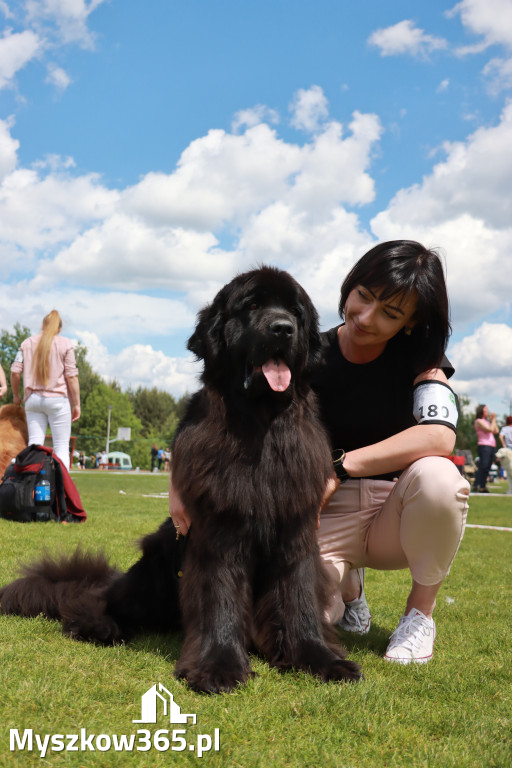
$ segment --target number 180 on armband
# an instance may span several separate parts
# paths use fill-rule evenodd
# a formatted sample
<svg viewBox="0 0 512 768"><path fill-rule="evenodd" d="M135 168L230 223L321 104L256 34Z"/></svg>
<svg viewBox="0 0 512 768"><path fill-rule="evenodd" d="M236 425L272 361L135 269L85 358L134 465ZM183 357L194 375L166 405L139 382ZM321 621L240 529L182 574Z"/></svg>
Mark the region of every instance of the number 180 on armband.
<svg viewBox="0 0 512 768"><path fill-rule="evenodd" d="M413 398L414 398L413 414L418 424L442 424L456 430L459 412L457 397L451 388L442 382L436 381L422 381L415 386Z"/></svg>

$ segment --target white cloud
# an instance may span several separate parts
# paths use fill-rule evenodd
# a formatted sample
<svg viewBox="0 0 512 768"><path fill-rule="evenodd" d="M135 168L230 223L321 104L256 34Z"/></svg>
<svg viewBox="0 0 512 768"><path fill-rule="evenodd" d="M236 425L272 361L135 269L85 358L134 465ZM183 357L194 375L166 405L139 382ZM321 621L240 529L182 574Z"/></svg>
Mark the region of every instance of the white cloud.
<svg viewBox="0 0 512 768"><path fill-rule="evenodd" d="M267 124L257 124L240 135L229 134L221 130L210 130L206 136L192 142L182 154L175 172L171 174L151 173L123 194L125 210L140 217L152 225L180 226L202 230L218 230L228 221L234 226L238 225L248 213L283 194L286 189L290 175L296 172L300 162L301 148L283 142Z"/></svg>
<svg viewBox="0 0 512 768"><path fill-rule="evenodd" d="M431 174L425 177L421 183L400 191L391 201L387 209L378 214L371 222L372 231L381 240L403 237L419 240L430 246L441 246L446 253L449 289L453 314L459 324L475 320L495 310L496 306L510 301L512 281L512 261L507 255L512 252L512 224L510 216L510 179L512 175L512 103L504 109L499 125L488 128L480 128L465 141L445 145L446 161L436 165Z"/></svg>
<svg viewBox="0 0 512 768"><path fill-rule="evenodd" d="M404 20L394 25L383 29L376 30L368 39L369 44L380 49L381 56L411 55L415 57L424 58L433 51L447 48L448 44L444 39L427 34L410 20Z"/></svg>
<svg viewBox="0 0 512 768"><path fill-rule="evenodd" d="M86 331L100 338L103 344L114 345L140 343L148 336L165 339L169 344L176 334L190 333L194 325L197 306L192 306L179 298L153 296L137 292L91 291L77 287L67 288L52 284L38 285L36 281L22 281L16 284L0 284L0 329L12 329L14 321L28 327L33 334L40 330L42 319L52 308L56 308L63 318L63 335L83 339ZM180 341L179 345L185 353L185 344Z"/></svg>
<svg viewBox="0 0 512 768"><path fill-rule="evenodd" d="M99 225L88 230L74 239L71 245L62 249L55 257L42 261L37 274L50 280L55 279L76 284L106 286L124 290L146 290L152 288L165 288L169 290L184 290L200 276L208 280L233 271L235 267L234 256L218 248L216 239L212 233L201 233L181 228L160 228L150 227L136 218L120 213L116 213Z"/></svg>
<svg viewBox="0 0 512 768"><path fill-rule="evenodd" d="M463 0L445 14L449 17L459 15L463 26L471 33L478 37L475 43L456 48L455 53L460 56L482 53L492 46L504 46L508 51L512 50L512 0ZM487 90L491 96L496 97L503 91L512 88L512 57L495 56L487 62L482 71L482 75L487 81Z"/></svg>
<svg viewBox="0 0 512 768"><path fill-rule="evenodd" d="M472 400L483 403L493 403L492 407L500 414L507 410L506 405L507 401L512 401L512 327L505 324L484 322L473 334L454 344L449 348L449 356L456 369L454 385L459 394L470 395ZM502 405L500 410L498 403Z"/></svg>
<svg viewBox="0 0 512 768"><path fill-rule="evenodd" d="M156 350L150 345L135 344L127 346L117 354L111 354L96 334L89 331L82 331L77 333L80 340L87 348L87 358L94 370L108 382L114 379L120 384L123 390L130 388L134 390L140 387L151 388L155 386L162 390L171 391L178 397L195 391L199 387L198 378L203 366L191 356L175 358L167 356L160 350Z"/></svg>
<svg viewBox="0 0 512 768"><path fill-rule="evenodd" d="M239 248L248 254L248 259L252 264L263 263L279 264L287 269L306 287L322 316L325 325L331 322L337 307L339 288L342 277L372 241L369 236L361 231L357 216L340 208L331 211L329 216L322 220L312 221L303 213L295 210L281 201L261 212L244 231Z"/></svg>
<svg viewBox="0 0 512 768"><path fill-rule="evenodd" d="M292 126L298 129L313 133L317 131L328 116L328 102L321 87L314 85L307 90L299 89L295 95L290 107L292 114L290 122Z"/></svg>
<svg viewBox="0 0 512 768"><path fill-rule="evenodd" d="M510 377L488 377L482 376L470 379L462 379L456 373L450 383L456 393L460 396L466 396L469 400L469 407L467 411L475 413L478 404L487 404L492 412L493 410L497 415L499 423L503 415L509 415L509 409L512 405L512 386Z"/></svg>
<svg viewBox="0 0 512 768"><path fill-rule="evenodd" d="M4 0L0 0L0 11L2 12L6 19L11 19L15 16L14 15L11 11L8 5Z"/></svg>
<svg viewBox="0 0 512 768"><path fill-rule="evenodd" d="M101 186L98 175L73 176L64 168L56 172L51 171L45 175L37 169L20 168L5 177L0 188L0 248L6 248L13 254L17 252L27 268L27 259L76 237L84 225L107 216L112 210L118 195ZM16 259L8 263L3 263L3 269L16 268Z"/></svg>
<svg viewBox="0 0 512 768"><path fill-rule="evenodd" d="M339 210L331 222L326 222L322 231L315 231L310 234L312 247L316 233L322 245L322 250L312 254L310 258L288 266L294 276L307 290L319 314L321 327L327 329L337 324L339 320L337 310L341 285L345 276L357 260L375 244L367 232L361 230L357 217Z"/></svg>
<svg viewBox="0 0 512 768"><path fill-rule="evenodd" d="M488 79L488 83L487 87L489 92L492 96L497 96L500 92L512 88L512 58L505 59L501 58L492 58L485 66L482 73Z"/></svg>
<svg viewBox="0 0 512 768"><path fill-rule="evenodd" d="M481 376L484 371L487 378L500 377L511 377L512 369L512 327L502 323L496 323L484 322L473 334L454 344L450 350L451 360L456 366L458 376L471 379Z"/></svg>
<svg viewBox="0 0 512 768"><path fill-rule="evenodd" d="M512 3L508 0L463 0L446 14L449 18L460 14L461 21L468 31L483 38L473 45L461 47L456 52L460 54L478 53L490 46L497 44L512 48Z"/></svg>
<svg viewBox="0 0 512 768"><path fill-rule="evenodd" d="M497 229L509 227L511 223L510 212L510 179L512 175L512 154L510 150L512 139L512 102L503 109L500 121L496 126L478 129L464 142L447 142L442 146L447 156L445 161L436 165L431 174L423 179L422 183L400 191L391 202L386 212L379 216L384 218L399 211L402 218L410 217L412 224L432 222L443 222L455 217L470 215Z"/></svg>
<svg viewBox="0 0 512 768"><path fill-rule="evenodd" d="M89 15L105 0L29 0L25 0L24 5L25 17L22 23L25 28L21 31L15 32L11 29L6 29L0 39L0 89L12 87L16 74L35 58L43 60L47 50L54 50L56 46L74 43L86 48L92 48L94 44L94 37L87 25ZM54 63L48 63L46 81L63 92L73 81L67 72ZM14 20L15 14L11 12L7 4L2 2L0 9L7 18Z"/></svg>
<svg viewBox="0 0 512 768"><path fill-rule="evenodd" d="M333 236L347 229L357 232L357 219L345 213L343 205L362 205L374 199L374 183L368 171L372 154L383 130L377 116L355 112L346 129L336 121L327 121L323 129L302 146L284 142L266 123L257 123L238 136L218 129L191 143L183 153L173 174L149 173L137 184L124 190L106 190L97 174L75 175L73 159L50 156L30 169L17 168L9 172L15 163L17 144L10 136L7 123L0 127L0 161L3 146L5 177L0 188L0 247L11 256L4 261L3 272L27 267L31 258L40 258L36 274L41 286L52 280L129 290L165 287L172 290L194 291L198 280L215 285L227 279L237 270L271 258L289 263L292 254L297 261L307 261L333 251ZM223 239L230 243L228 249L219 246Z"/></svg>
<svg viewBox="0 0 512 768"><path fill-rule="evenodd" d="M29 62L33 59L42 51L43 43L41 39L33 31L29 30L17 33L8 30L0 40L0 90L11 85L16 74L20 70Z"/></svg>
<svg viewBox="0 0 512 768"><path fill-rule="evenodd" d="M268 122L272 124L276 124L279 123L279 114L274 110L270 109L264 105L257 105L254 107L238 111L235 115L232 122L232 129L233 133L237 133L241 128L250 128L262 122Z"/></svg>
<svg viewBox="0 0 512 768"><path fill-rule="evenodd" d="M68 74L61 68L53 64L49 64L47 68L48 73L47 75L46 82L56 87L59 91L63 91L67 89L72 81Z"/></svg>
<svg viewBox="0 0 512 768"><path fill-rule="evenodd" d="M12 119L0 120L0 183L10 173L14 170L17 164L17 152L19 148L19 141L13 138L11 134L11 130L13 123Z"/></svg>
<svg viewBox="0 0 512 768"><path fill-rule="evenodd" d="M95 36L88 28L87 24L89 15L106 0L54 0L26 0L25 4L27 15L27 21L34 26L42 28L45 34L49 35L55 32L63 43L77 43L86 48L93 48Z"/></svg>
<svg viewBox="0 0 512 768"><path fill-rule="evenodd" d="M167 391L172 391L174 395L178 397L196 391L199 387L198 379L203 366L191 356L175 358L166 356L162 351L155 350L149 345L132 345L123 350L110 361L109 370L116 372L116 379L122 384L123 388L128 387L135 389L140 386L150 388L154 386Z"/></svg>
<svg viewBox="0 0 512 768"><path fill-rule="evenodd" d="M333 121L327 124L324 131L316 136L313 144L305 146L302 152L302 162L294 181L290 196L296 207L310 212L314 215L319 211L331 211L333 206L343 203L351 205L360 205L373 201L375 192L373 179L366 171L370 164L372 152L382 133L382 127L377 115L355 113L349 126L351 133L345 137L341 123Z"/></svg>
<svg viewBox="0 0 512 768"><path fill-rule="evenodd" d="M268 124L254 121L270 115L257 109L241 135L214 130L187 146L173 174L152 173L125 190L106 190L97 174L77 175L72 159L51 156L29 168L14 168L17 145L10 137L7 123L4 127L5 162L6 175L0 189L0 242L7 269L21 269L31 277L0 291L0 327L10 327L13 318L35 330L50 307L57 307L65 319L66 332L83 339L90 349L90 360L104 376L113 375L125 385L151 384L157 376L176 393L176 387L191 388L190 370L164 353L139 343L146 334L163 335L192 330L195 310L212 299L217 290L237 272L264 262L286 266L308 286L324 315L324 324L333 322L342 275L372 240L361 228L356 214L345 210L345 205L360 205L374 199L374 184L368 170L383 129L377 116L355 112L347 126L330 119L303 146L284 142ZM130 349L126 354L108 352L107 347L127 341ZM164 290L178 292L176 298L163 299L146 293ZM23 299L28 295L39 297L28 305Z"/></svg>
<svg viewBox="0 0 512 768"><path fill-rule="evenodd" d="M357 216L346 211L342 205L361 205L374 199L374 182L367 170L370 166L372 154L383 130L376 115L365 115L355 112L349 125L350 133L344 134L343 126L335 121L326 122L324 129L298 151L296 169L278 198L255 211L241 231L239 250L247 256L246 261L251 263L268 262L284 264L300 273L303 266L314 266L315 274L322 274L322 265L343 253L346 243L359 244L370 239L361 235Z"/></svg>
<svg viewBox="0 0 512 768"><path fill-rule="evenodd" d="M209 132L206 136L191 143L182 155L175 172L171 174L151 173L123 194L123 207L127 214L137 216L152 226L177 226L217 232L227 224L232 228L246 226L247 219L289 196L294 208L301 210L314 206L330 215L330 207L343 202L353 205L366 203L374 198L374 182L366 172L371 160L371 154L382 133L382 128L378 117L355 112L349 127L351 133L344 137L342 124L334 121L326 123L323 130L302 146L285 143L267 124L259 123L238 136L218 130Z"/></svg>

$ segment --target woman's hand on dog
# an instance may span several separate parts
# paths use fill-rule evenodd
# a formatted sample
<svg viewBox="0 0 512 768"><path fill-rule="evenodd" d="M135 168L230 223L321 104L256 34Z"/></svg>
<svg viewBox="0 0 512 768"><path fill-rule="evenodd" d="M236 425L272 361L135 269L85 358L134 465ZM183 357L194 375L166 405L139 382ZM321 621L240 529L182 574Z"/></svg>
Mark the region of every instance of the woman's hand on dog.
<svg viewBox="0 0 512 768"><path fill-rule="evenodd" d="M172 473L170 474L169 493L169 513L176 529L180 534L184 535L188 532L190 525L190 519L186 509L180 497L174 489L172 481Z"/></svg>

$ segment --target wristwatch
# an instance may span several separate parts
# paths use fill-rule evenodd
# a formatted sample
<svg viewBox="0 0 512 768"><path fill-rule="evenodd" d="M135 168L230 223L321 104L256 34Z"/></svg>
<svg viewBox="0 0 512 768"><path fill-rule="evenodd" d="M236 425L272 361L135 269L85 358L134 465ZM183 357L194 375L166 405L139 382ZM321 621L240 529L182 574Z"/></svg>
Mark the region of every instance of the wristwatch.
<svg viewBox="0 0 512 768"><path fill-rule="evenodd" d="M343 483L348 480L350 476L344 467L343 464L346 454L344 450L340 449L335 449L332 453L332 457L334 469L336 474L341 483Z"/></svg>

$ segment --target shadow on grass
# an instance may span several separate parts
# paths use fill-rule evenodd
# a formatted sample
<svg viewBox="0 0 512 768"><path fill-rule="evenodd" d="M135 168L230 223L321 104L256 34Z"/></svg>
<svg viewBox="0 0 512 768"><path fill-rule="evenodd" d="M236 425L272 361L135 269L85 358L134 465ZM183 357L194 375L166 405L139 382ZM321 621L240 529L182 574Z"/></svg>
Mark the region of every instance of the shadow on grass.
<svg viewBox="0 0 512 768"><path fill-rule="evenodd" d="M362 635L345 631L340 629L338 633L340 640L348 652L359 651L365 651L373 653L381 658L384 655L389 642L391 631L388 629L372 623L371 628L368 634Z"/></svg>
<svg viewBox="0 0 512 768"><path fill-rule="evenodd" d="M125 647L129 650L136 652L143 652L150 653L163 658L167 661L175 663L179 658L181 653L183 642L183 635L179 632L166 634L160 633L142 633L134 637Z"/></svg>

